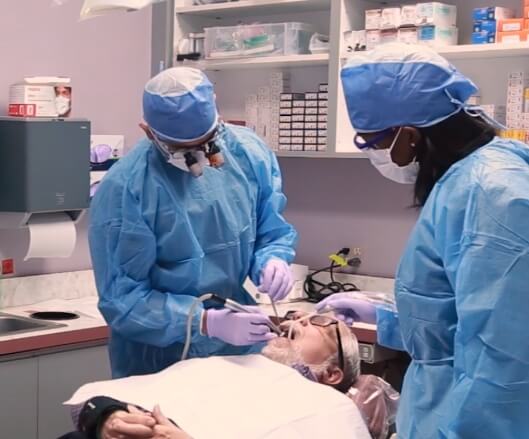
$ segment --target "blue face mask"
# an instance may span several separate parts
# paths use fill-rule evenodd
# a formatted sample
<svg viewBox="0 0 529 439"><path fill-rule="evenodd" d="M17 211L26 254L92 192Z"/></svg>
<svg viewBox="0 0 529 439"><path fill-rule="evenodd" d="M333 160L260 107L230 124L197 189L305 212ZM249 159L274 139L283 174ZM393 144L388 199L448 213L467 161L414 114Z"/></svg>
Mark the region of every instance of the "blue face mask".
<svg viewBox="0 0 529 439"><path fill-rule="evenodd" d="M310 367L304 364L300 363L292 364L292 368L296 370L302 375L306 378L310 380L315 382L319 382L318 378L317 377L310 368Z"/></svg>

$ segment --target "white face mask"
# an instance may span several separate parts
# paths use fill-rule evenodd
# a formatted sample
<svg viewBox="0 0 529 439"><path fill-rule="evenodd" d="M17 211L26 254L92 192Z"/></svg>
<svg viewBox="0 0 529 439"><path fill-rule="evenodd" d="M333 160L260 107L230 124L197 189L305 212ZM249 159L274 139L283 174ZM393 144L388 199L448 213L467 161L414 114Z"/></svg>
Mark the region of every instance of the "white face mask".
<svg viewBox="0 0 529 439"><path fill-rule="evenodd" d="M414 184L417 178L419 169L419 165L415 160L408 164L403 166L400 166L394 162L391 157L391 152L395 145L399 137L402 130L402 126L398 131L391 145L388 149L376 149L370 148L365 151L372 164L384 177L401 184Z"/></svg>
<svg viewBox="0 0 529 439"><path fill-rule="evenodd" d="M63 116L64 115L69 111L70 107L70 99L66 97L62 96L57 96L55 100L56 109L59 116Z"/></svg>

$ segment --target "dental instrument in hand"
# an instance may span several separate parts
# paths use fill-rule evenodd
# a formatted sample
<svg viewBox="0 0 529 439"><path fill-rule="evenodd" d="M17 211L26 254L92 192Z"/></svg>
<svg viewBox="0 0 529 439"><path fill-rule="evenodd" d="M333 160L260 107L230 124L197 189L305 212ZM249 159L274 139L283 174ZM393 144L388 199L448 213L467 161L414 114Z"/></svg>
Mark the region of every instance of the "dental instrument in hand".
<svg viewBox="0 0 529 439"><path fill-rule="evenodd" d="M213 294L212 300L220 304L224 307L234 312L250 313L255 311L245 308L244 306L233 300L228 298L223 298L214 294ZM277 325L270 321L268 325L272 331L279 335L282 333L281 329ZM277 311L276 314L277 317Z"/></svg>

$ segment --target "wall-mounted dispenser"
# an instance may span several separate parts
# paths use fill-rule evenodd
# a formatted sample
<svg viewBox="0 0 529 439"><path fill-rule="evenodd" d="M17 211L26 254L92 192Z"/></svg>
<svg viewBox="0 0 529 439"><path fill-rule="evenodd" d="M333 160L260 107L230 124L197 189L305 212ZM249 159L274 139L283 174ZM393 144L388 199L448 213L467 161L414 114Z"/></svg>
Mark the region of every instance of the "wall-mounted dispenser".
<svg viewBox="0 0 529 439"><path fill-rule="evenodd" d="M90 121L77 119L9 118L0 118L0 228L17 228L30 227L30 246L26 259L33 257L66 257L70 255L75 244L75 223L79 221L89 204L90 170L89 162L90 150Z"/></svg>

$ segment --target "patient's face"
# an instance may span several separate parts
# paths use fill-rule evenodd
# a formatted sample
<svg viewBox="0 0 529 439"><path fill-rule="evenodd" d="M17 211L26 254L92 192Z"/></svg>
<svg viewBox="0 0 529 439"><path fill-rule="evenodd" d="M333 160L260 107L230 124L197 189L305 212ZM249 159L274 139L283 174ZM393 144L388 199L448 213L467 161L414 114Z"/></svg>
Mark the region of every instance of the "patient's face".
<svg viewBox="0 0 529 439"><path fill-rule="evenodd" d="M263 350L262 354L269 358L280 363L290 365L302 362L306 364L318 365L323 363L332 355L336 354L337 350L337 344L336 325L332 325L325 327L317 326L312 324L307 320L295 321L305 315L305 313L296 313L295 320L282 323L281 327L288 332L288 328L293 324L292 339L285 337L281 337L271 340ZM342 334L344 329L341 328ZM344 325L340 321L339 324Z"/></svg>

